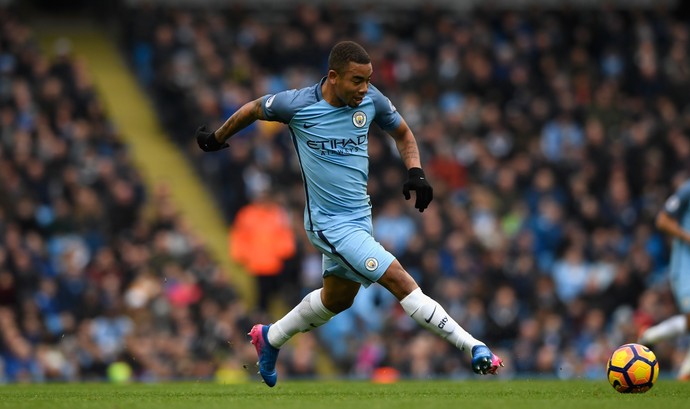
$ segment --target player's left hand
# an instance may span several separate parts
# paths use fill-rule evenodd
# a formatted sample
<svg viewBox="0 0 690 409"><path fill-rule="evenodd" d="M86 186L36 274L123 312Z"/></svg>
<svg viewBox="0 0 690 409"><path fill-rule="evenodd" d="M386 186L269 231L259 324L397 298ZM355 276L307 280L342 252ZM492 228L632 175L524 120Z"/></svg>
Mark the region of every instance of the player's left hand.
<svg viewBox="0 0 690 409"><path fill-rule="evenodd" d="M403 194L406 200L411 199L410 191L416 191L416 196L415 207L422 213L428 206L433 198L433 189L426 179L424 172L421 168L412 167L408 171L408 179L403 186Z"/></svg>
<svg viewBox="0 0 690 409"><path fill-rule="evenodd" d="M206 126L202 125L197 129L195 133L195 137L199 146L203 151L207 152L212 151L216 151L227 147L230 145L226 142L221 144L216 138L214 132L210 132L206 130Z"/></svg>

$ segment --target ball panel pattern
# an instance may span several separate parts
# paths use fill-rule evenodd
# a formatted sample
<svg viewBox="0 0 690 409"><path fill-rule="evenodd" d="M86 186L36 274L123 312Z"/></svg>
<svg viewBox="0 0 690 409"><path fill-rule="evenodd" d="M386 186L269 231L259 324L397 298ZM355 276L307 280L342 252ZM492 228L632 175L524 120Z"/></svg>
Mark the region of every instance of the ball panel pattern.
<svg viewBox="0 0 690 409"><path fill-rule="evenodd" d="M622 345L613 352L607 364L607 376L610 383L618 392L625 393L642 393L648 391L654 384L658 378L659 368L658 362L653 352L648 348L642 345L633 343Z"/></svg>

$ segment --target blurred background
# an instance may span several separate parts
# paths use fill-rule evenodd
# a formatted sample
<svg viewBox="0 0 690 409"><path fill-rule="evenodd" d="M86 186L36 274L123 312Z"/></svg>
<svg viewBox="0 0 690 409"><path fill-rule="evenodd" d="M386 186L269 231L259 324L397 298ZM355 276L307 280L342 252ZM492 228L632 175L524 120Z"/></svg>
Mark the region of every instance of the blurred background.
<svg viewBox="0 0 690 409"><path fill-rule="evenodd" d="M273 123L255 123L232 139L230 149L202 154L191 136L201 123L214 129L245 102L265 94L314 84L325 74L328 51L340 39L358 40L370 53L374 68L373 83L392 100L416 134L427 174L436 192L431 207L421 215L400 194L406 172L389 137L372 127L369 148L375 235L462 326L505 358L506 367L499 377L604 378L607 357L618 345L635 340L640 329L677 313L667 280L669 241L654 228L654 216L690 166L690 6L682 1L448 1L212 1L190 0L108 1L0 0L0 383L103 380L118 381L213 380L223 382L256 381L255 353L246 335L254 322L272 322L321 282L321 257L306 240L302 225L304 196L298 164L285 126ZM354 306L314 332L298 335L285 346L278 363L282 379L334 377L376 380L383 373L414 379L471 377L467 356L416 325L380 286L359 293ZM672 376L689 347L688 337L654 346L664 376Z"/></svg>

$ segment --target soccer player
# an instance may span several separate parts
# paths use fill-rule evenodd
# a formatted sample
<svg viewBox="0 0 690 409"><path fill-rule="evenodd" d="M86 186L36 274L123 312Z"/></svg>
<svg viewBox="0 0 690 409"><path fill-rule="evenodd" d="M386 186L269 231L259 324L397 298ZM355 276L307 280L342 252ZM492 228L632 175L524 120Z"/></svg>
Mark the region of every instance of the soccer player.
<svg viewBox="0 0 690 409"><path fill-rule="evenodd" d="M688 272L690 268L690 180L685 180L666 201L663 208L659 212L656 219L656 225L658 229L673 238L669 270L670 284L678 307L681 313L671 317L645 330L641 335L638 341L643 345L650 346L660 341L680 336L687 333L690 326L690 276ZM678 379L685 380L690 380L690 351L682 362L678 375Z"/></svg>
<svg viewBox="0 0 690 409"><path fill-rule="evenodd" d="M432 201L433 191L422 170L418 147L413 133L391 102L369 82L373 71L370 58L365 49L355 42L343 41L334 46L329 54L327 75L313 86L266 95L244 105L227 119L219 129L211 133L201 126L194 135L203 151L215 151L229 146L226 140L256 120L278 121L288 125L301 169L306 199L304 226L310 241L323 255L323 287L308 294L297 306L272 325L256 324L249 334L259 357L259 371L265 383L272 387L278 382L275 366L280 347L298 332L305 332L323 325L334 316L350 307L360 287L379 283L397 298L405 312L421 325L461 349L469 352L473 371L480 374L495 374L503 362L488 347L464 330L436 301L424 294L415 281L392 254L372 237L372 219L370 199L367 193L368 167L368 130L373 121L392 136L408 173L408 178L403 187L403 194L408 201L415 191L415 207L422 213Z"/></svg>

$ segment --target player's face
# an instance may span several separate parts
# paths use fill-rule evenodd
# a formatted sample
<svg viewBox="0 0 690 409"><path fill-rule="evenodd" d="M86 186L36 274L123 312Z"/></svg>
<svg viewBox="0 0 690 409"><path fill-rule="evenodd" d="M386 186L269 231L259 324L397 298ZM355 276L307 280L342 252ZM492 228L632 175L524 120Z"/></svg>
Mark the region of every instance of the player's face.
<svg viewBox="0 0 690 409"><path fill-rule="evenodd" d="M349 62L347 69L340 74L336 74L335 89L335 93L338 99L345 105L352 107L356 107L360 105L364 97L368 91L368 88L373 71L372 64L360 64Z"/></svg>

